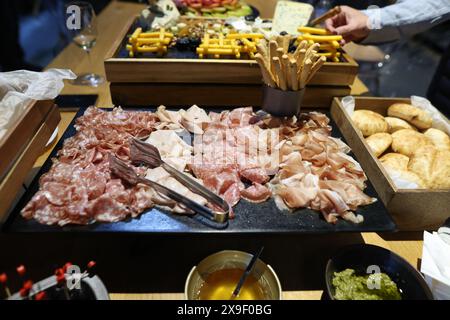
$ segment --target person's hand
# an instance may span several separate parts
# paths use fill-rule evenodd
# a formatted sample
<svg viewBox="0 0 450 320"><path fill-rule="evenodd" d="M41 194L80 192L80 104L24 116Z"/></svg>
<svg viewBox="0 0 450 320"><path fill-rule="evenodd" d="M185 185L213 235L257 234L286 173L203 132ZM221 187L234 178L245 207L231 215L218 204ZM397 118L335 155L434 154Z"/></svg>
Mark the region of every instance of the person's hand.
<svg viewBox="0 0 450 320"><path fill-rule="evenodd" d="M357 42L361 41L369 35L370 30L368 26L368 16L360 11L347 6L341 6L341 12L337 15L333 17L326 20L325 25L326 29L334 34L341 35L343 36L343 44L353 41Z"/></svg>

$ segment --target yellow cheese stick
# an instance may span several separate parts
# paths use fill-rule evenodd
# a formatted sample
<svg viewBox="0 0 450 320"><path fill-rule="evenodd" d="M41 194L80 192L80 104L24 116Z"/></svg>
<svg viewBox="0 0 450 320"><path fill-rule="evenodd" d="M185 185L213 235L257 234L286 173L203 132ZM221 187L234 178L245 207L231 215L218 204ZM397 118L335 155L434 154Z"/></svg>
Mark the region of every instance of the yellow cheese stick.
<svg viewBox="0 0 450 320"><path fill-rule="evenodd" d="M321 28L308 27L304 26L305 27L300 27L299 26L298 31L302 33L306 33L320 35L327 35L331 34L328 30Z"/></svg>
<svg viewBox="0 0 450 320"><path fill-rule="evenodd" d="M137 50L139 52L145 53L146 52L167 52L167 48L165 47L138 47Z"/></svg>
<svg viewBox="0 0 450 320"><path fill-rule="evenodd" d="M158 32L154 32L150 33L140 33L139 36L141 38L160 38L162 35L164 38L167 37L172 38L174 35L171 33L166 32L162 33Z"/></svg>
<svg viewBox="0 0 450 320"><path fill-rule="evenodd" d="M316 54L326 57L339 57L341 56L341 52L319 52Z"/></svg>
<svg viewBox="0 0 450 320"><path fill-rule="evenodd" d="M169 38L165 38L161 41L160 39L156 38L138 38L137 43L139 45L146 45L151 44L162 43L166 45L167 45L170 43L171 39Z"/></svg>
<svg viewBox="0 0 450 320"><path fill-rule="evenodd" d="M322 42L339 41L343 39L341 35L327 35L323 36L321 35L317 35L303 34L301 37L306 40L309 40L317 42Z"/></svg>
<svg viewBox="0 0 450 320"><path fill-rule="evenodd" d="M235 34L229 34L225 37L228 39L263 39L265 35L257 33L245 34L233 33Z"/></svg>
<svg viewBox="0 0 450 320"><path fill-rule="evenodd" d="M335 48L340 48L340 45L338 41L331 41L331 45Z"/></svg>
<svg viewBox="0 0 450 320"><path fill-rule="evenodd" d="M207 46L201 45L198 47L203 48L207 48L205 49L212 48L216 48L230 49L234 49L239 50L241 47L233 45L226 45L214 44L210 44Z"/></svg>
<svg viewBox="0 0 450 320"><path fill-rule="evenodd" d="M320 50L329 51L335 51L339 48L337 48L331 43L320 43Z"/></svg>
<svg viewBox="0 0 450 320"><path fill-rule="evenodd" d="M137 39L139 37L142 32L142 28L137 28L133 33L130 38L131 39Z"/></svg>

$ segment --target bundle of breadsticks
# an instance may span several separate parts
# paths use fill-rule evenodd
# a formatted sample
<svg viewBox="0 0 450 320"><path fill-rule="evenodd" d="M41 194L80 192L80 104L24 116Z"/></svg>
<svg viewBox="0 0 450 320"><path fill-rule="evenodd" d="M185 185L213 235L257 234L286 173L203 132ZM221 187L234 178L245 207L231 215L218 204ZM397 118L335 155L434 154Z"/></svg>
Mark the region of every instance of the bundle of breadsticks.
<svg viewBox="0 0 450 320"><path fill-rule="evenodd" d="M317 42L312 44L307 41L301 41L295 51L291 54L289 51L290 35L279 36L269 41L262 39L257 45L258 53L254 56L260 67L265 84L274 88L279 88L285 91L289 90L296 91L304 89L306 85L325 62L326 58L318 54L320 46Z"/></svg>

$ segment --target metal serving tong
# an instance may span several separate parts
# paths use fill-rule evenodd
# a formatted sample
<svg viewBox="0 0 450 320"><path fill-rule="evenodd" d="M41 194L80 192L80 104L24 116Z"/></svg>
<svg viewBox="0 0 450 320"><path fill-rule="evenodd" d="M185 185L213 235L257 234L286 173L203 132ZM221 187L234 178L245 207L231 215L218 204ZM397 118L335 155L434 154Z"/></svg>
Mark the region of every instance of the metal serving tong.
<svg viewBox="0 0 450 320"><path fill-rule="evenodd" d="M110 169L112 173L126 182L131 185L135 185L141 183L150 186L158 192L179 203L182 204L194 212L206 217L210 222L212 218L217 223L209 226L220 229L228 227L228 212L213 211L207 207L204 206L156 182L138 176L134 170L123 161L112 155L110 155L109 160Z"/></svg>
<svg viewBox="0 0 450 320"><path fill-rule="evenodd" d="M136 163L143 163L151 168L162 167L177 180L192 191L204 197L209 203L221 210L221 211L214 210L209 212L209 218L221 223L228 220L231 210L229 204L223 199L190 177L179 171L170 165L163 161L158 150L155 146L133 138L130 144L130 156L132 161ZM204 207L204 208L209 210L208 208Z"/></svg>

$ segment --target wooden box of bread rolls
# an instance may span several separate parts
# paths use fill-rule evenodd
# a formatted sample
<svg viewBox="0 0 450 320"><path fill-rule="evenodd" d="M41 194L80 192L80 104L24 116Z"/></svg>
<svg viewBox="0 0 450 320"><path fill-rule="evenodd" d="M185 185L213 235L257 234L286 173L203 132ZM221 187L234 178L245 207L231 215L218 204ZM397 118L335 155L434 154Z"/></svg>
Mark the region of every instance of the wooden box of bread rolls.
<svg viewBox="0 0 450 320"><path fill-rule="evenodd" d="M250 59L213 59L209 58L199 59L139 57L131 58L123 55L128 39L127 35L131 34L137 25L137 17L132 17L117 36L106 56L104 63L107 80L111 83L110 87L113 103L117 105L140 106L156 105L177 106L196 104L207 106L246 106L250 105L259 106L262 102L262 76L256 60ZM305 93L304 106L329 108L333 97L348 95L359 69L358 63L346 53L342 51L342 62L326 62L322 67L312 78Z"/></svg>
<svg viewBox="0 0 450 320"><path fill-rule="evenodd" d="M334 98L331 109L331 113L347 142L356 156L376 190L381 200L385 205L397 224L399 230L409 231L430 230L440 227L450 215L450 140L446 132L435 129L428 129L432 124L432 120L410 105L410 99L394 98L355 97L355 111L351 117L345 110L339 98ZM415 185L418 188L398 188L389 172Z"/></svg>
<svg viewBox="0 0 450 320"><path fill-rule="evenodd" d="M46 144L52 135L60 120L60 115L59 110L52 100L46 100L44 101L32 101L26 106L24 111L20 116L8 130L5 135L0 141L0 152L1 156L0 169L0 225L6 218L6 216L16 197L34 164L37 158L42 154L45 149Z"/></svg>

